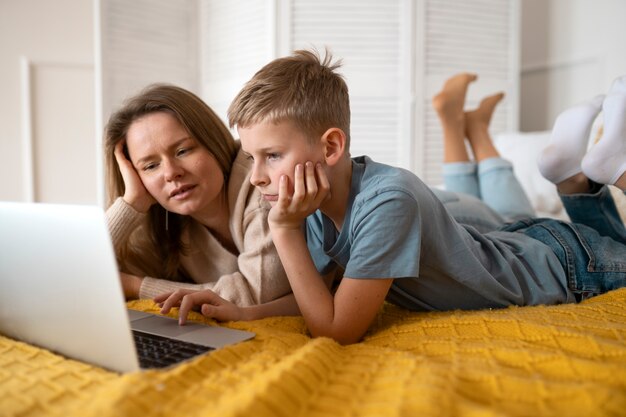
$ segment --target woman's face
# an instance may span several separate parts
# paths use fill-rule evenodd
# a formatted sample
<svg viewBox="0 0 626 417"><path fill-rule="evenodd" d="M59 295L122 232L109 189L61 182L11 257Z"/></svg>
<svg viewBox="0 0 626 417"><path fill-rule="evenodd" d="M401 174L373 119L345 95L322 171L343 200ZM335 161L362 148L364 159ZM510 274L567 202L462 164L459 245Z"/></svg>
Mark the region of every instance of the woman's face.
<svg viewBox="0 0 626 417"><path fill-rule="evenodd" d="M172 114L165 112L155 112L141 117L133 122L127 132L126 143L131 161L146 189L156 200L159 204L169 211L199 219L216 213L221 202L222 192L224 188L224 176L219 165L210 152L191 136Z"/></svg>

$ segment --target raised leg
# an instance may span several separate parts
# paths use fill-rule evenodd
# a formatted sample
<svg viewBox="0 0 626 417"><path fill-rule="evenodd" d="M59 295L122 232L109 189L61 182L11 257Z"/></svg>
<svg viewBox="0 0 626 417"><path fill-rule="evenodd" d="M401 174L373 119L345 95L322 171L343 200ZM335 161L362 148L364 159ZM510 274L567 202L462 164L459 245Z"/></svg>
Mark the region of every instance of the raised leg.
<svg viewBox="0 0 626 417"><path fill-rule="evenodd" d="M542 152L538 165L541 174L556 185L559 192L563 194L582 193L589 191L589 183L586 176L582 173L581 162L586 152L590 133L593 122L600 111L604 96L600 95L588 101L567 109L558 116L553 127L550 141Z"/></svg>
<svg viewBox="0 0 626 417"><path fill-rule="evenodd" d="M514 173L511 163L501 158L493 143L489 130L491 120L496 107L503 98L505 93L497 93L483 99L475 110L470 111L465 114L465 124L467 137L478 166L478 181L481 198L485 203L508 221L531 217L536 214L526 194Z"/></svg>
<svg viewBox="0 0 626 417"><path fill-rule="evenodd" d="M489 127L494 112L497 105L504 97L504 93L498 93L487 97L482 100L476 109L465 113L465 131L474 155L475 160L478 164L485 159L500 156L494 145L491 137L489 133Z"/></svg>
<svg viewBox="0 0 626 417"><path fill-rule="evenodd" d="M442 126L444 141L444 163L453 162L464 162L470 160L465 145L465 117L464 112L465 98L469 84L477 79L476 75L468 73L461 73L452 77L446 81L442 89L432 100L432 104L438 115Z"/></svg>
<svg viewBox="0 0 626 417"><path fill-rule="evenodd" d="M608 93L602 104L604 122L602 138L591 148L582 161L582 169L586 176L598 183L605 184L613 184L626 191L626 135L626 75L614 81L610 88Z"/></svg>

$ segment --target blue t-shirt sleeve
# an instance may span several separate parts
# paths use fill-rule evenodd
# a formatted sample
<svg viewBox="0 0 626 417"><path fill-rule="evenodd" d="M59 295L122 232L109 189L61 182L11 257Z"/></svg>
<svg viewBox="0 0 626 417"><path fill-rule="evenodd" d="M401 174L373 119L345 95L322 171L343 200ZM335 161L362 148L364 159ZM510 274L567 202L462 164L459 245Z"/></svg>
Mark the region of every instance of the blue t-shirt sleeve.
<svg viewBox="0 0 626 417"><path fill-rule="evenodd" d="M344 275L350 278L394 278L417 277L419 273L419 268L421 237L421 219L418 202L414 196L401 190L395 189L378 193L353 207L351 226L351 251Z"/></svg>
<svg viewBox="0 0 626 417"><path fill-rule="evenodd" d="M307 244L311 256L318 272L323 275L329 273L337 266L334 260L324 252L323 235L323 222L321 217L321 213L318 211L308 217L306 223L306 232Z"/></svg>

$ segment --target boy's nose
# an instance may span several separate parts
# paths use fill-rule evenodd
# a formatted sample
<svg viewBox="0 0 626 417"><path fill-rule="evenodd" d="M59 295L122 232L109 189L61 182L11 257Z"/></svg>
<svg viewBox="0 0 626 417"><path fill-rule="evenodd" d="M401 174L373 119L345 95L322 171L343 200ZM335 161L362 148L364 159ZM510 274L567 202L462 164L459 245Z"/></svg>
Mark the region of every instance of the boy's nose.
<svg viewBox="0 0 626 417"><path fill-rule="evenodd" d="M257 187L263 186L268 184L268 178L266 174L258 167L256 163L252 169L250 180L251 184Z"/></svg>

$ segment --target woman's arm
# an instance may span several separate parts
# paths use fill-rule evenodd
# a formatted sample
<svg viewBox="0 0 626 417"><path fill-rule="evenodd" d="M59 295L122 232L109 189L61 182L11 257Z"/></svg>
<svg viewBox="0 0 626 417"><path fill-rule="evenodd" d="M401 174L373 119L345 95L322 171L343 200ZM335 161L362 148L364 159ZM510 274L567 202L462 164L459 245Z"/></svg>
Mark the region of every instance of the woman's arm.
<svg viewBox="0 0 626 417"><path fill-rule="evenodd" d="M237 258L237 270L221 276L202 276L198 266L206 262L219 262L209 250L201 261L195 260L196 265L191 269L196 271L191 277L196 283L180 282L145 275L148 269L154 273L154 268L150 269L150 263L158 261L147 256L127 258L123 260L124 271L120 276L125 295L128 299L141 298L152 298L162 293L173 292L179 289L200 291L210 289L226 299L242 306L259 304L273 300L291 292L288 281L267 228L267 210L256 209L247 214L245 221L239 219L241 232L240 237L242 251ZM118 260L122 257L122 250L130 238L131 233L141 226L146 215L137 211L120 197L109 208L106 213L109 229Z"/></svg>
<svg viewBox="0 0 626 417"><path fill-rule="evenodd" d="M269 302L243 307L224 299L214 292L210 290L199 291L186 289L178 289L178 290L157 295L153 300L162 307L161 313L167 314L172 307L179 307L179 323L185 324L189 311L198 310L205 316L222 321L236 321L240 320L247 321L276 316L289 316L300 315L300 310L292 292ZM327 288L331 288L336 275L334 270L323 277L323 281Z"/></svg>
<svg viewBox="0 0 626 417"><path fill-rule="evenodd" d="M119 257L120 251L128 241L133 231L137 229L146 218L146 214L138 212L134 208L124 201L122 197L118 197L106 211L106 215L107 225L109 230L116 255Z"/></svg>
<svg viewBox="0 0 626 417"><path fill-rule="evenodd" d="M275 316L294 316L300 314L295 298L291 293L267 303L244 307L239 306L222 298L214 292L209 290L200 291L186 290L178 290L174 292L161 294L153 299L161 306L161 313L166 314L174 307L179 307L179 322L182 326L186 321L190 310L198 310L205 316L221 321L250 321Z"/></svg>

